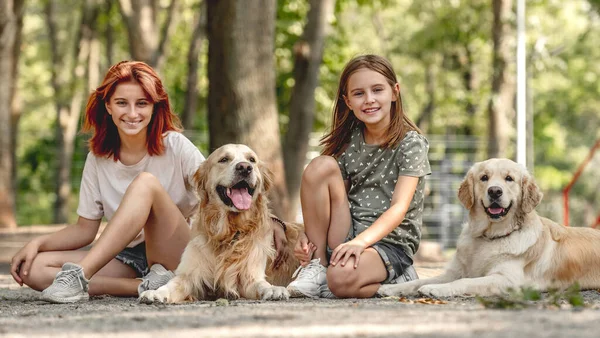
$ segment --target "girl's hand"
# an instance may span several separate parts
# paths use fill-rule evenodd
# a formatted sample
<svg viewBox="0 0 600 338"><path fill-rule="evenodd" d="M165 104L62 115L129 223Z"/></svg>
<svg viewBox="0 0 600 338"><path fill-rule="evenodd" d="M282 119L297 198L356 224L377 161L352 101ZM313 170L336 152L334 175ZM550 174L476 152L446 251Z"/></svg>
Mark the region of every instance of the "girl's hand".
<svg viewBox="0 0 600 338"><path fill-rule="evenodd" d="M283 228L278 222L272 221L274 224L274 241L276 252L276 257L272 264L273 269L278 269L283 262L287 260L288 256L288 251L285 249L287 245L288 241L285 232Z"/></svg>
<svg viewBox="0 0 600 338"><path fill-rule="evenodd" d="M333 252L330 260L330 264L334 266L339 262L342 267L347 263L351 256L355 256L355 261L354 266L355 270L358 267L360 256L364 251L367 247L367 244L361 240L356 238L348 242L343 243L336 247Z"/></svg>
<svg viewBox="0 0 600 338"><path fill-rule="evenodd" d="M315 250L316 250L316 246L308 240L307 235L304 232L300 233L294 249L294 255L300 262L301 266L306 266L310 261Z"/></svg>
<svg viewBox="0 0 600 338"><path fill-rule="evenodd" d="M20 275L21 272L24 275L28 275L31 267L32 262L37 255L39 251L39 244L35 241L30 241L14 255L11 261L11 266L10 271L13 278L20 286L23 286L23 281Z"/></svg>

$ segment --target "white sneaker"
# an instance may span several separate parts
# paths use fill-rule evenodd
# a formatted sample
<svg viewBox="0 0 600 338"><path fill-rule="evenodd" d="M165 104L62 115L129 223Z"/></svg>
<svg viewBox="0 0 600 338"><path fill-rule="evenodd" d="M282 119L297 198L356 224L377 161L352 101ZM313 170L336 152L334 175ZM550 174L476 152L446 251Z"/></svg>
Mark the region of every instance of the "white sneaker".
<svg viewBox="0 0 600 338"><path fill-rule="evenodd" d="M318 287L319 297L321 298L334 299L338 299L338 297L333 294L330 289L327 283L326 283Z"/></svg>
<svg viewBox="0 0 600 338"><path fill-rule="evenodd" d="M290 283L287 287L288 292L290 293L290 297L306 297L317 298L320 296L319 287L324 284L327 285L326 276L327 268L320 264L320 258L310 260L309 264L303 267L301 266L295 271L292 277L298 275L296 279Z"/></svg>
<svg viewBox="0 0 600 338"><path fill-rule="evenodd" d="M66 262L62 267L61 271L58 272L52 284L41 292L41 299L53 303L71 303L88 300L89 299L88 288L89 281L84 277L83 268L78 264Z"/></svg>
<svg viewBox="0 0 600 338"><path fill-rule="evenodd" d="M164 285L168 283L175 275L172 271L166 269L160 264L153 264L150 269L149 273L141 279L143 280L138 287L138 293L140 296L142 292L149 290L155 290Z"/></svg>

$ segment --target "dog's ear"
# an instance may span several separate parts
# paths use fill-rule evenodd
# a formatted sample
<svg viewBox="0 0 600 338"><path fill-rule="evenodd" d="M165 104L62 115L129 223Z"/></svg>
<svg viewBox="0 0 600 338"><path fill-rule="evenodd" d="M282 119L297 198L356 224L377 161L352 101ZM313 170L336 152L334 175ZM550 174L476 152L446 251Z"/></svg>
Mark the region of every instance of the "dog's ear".
<svg viewBox="0 0 600 338"><path fill-rule="evenodd" d="M458 191L458 197L460 201L467 210L469 210L473 207L474 201L474 175L471 168L468 172L461 184Z"/></svg>
<svg viewBox="0 0 600 338"><path fill-rule="evenodd" d="M206 203L208 196L206 187L206 183L208 178L208 165L206 159L198 168L194 174L192 183L194 186L197 197L199 198L201 203Z"/></svg>
<svg viewBox="0 0 600 338"><path fill-rule="evenodd" d="M543 197L543 194L532 176L527 173L523 176L521 181L522 197L521 208L524 213L529 213L533 211L536 206L540 203Z"/></svg>
<svg viewBox="0 0 600 338"><path fill-rule="evenodd" d="M264 191L269 191L271 188L273 184L273 174L272 172L264 162L260 161L258 165L263 181L263 185Z"/></svg>

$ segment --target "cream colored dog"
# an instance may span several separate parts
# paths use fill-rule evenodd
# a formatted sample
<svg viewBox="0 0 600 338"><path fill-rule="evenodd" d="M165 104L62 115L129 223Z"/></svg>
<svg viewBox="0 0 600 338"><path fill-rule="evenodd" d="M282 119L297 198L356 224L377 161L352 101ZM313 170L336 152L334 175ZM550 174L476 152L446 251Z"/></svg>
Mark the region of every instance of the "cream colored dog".
<svg viewBox="0 0 600 338"><path fill-rule="evenodd" d="M440 276L401 284L382 285L377 293L384 296L420 294L437 297L464 295L490 295L500 293L509 288L516 288L526 285L542 290L550 288L564 288L578 281L582 289L600 288L600 231L589 228L575 227L565 227L545 218L538 216L534 209L539 203L543 196L535 182L525 168L508 159L492 159L476 164L470 169L459 189L458 196L461 202L469 211L469 219L463 229L458 241L456 254L444 273Z"/></svg>
<svg viewBox="0 0 600 338"><path fill-rule="evenodd" d="M293 255L293 248L298 236L299 225L287 223L286 235L288 240L284 253L285 261L277 270L267 269L267 265L274 258L273 231L270 214L268 208L267 192L271 185L270 173L254 152L245 145L228 144L217 149L202 163L195 175L200 204L192 229L192 239L185 249L180 263L175 272L176 276L170 282L156 290L143 292L140 296L140 302L155 302L178 303L186 300L205 299L221 297L273 300L288 299L289 295L285 287L291 280L291 275L299 264ZM267 277L271 282L280 285L276 286L268 282Z"/></svg>

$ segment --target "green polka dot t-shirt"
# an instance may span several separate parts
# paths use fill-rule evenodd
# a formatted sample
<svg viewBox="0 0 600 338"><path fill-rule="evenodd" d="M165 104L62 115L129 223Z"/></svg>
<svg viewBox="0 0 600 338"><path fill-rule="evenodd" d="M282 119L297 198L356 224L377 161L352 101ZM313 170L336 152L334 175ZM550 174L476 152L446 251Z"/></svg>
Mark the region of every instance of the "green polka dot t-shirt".
<svg viewBox="0 0 600 338"><path fill-rule="evenodd" d="M394 148L385 149L375 145L368 145L364 141L361 129L357 127L352 134L350 143L338 160L343 178L350 181L350 189L348 193L354 233L358 235L366 229L389 208L396 184L399 176L406 176L419 177L416 190L405 217L401 224L385 237L382 241L401 246L404 251L411 257L417 250L420 242L424 195L424 176L432 174L427 156L429 148L427 139L423 136L414 131L408 132L403 140Z"/></svg>

